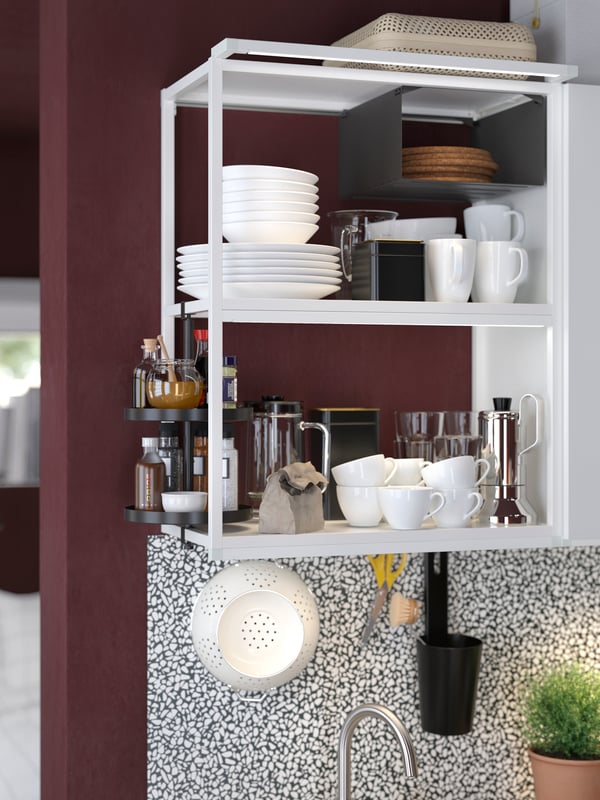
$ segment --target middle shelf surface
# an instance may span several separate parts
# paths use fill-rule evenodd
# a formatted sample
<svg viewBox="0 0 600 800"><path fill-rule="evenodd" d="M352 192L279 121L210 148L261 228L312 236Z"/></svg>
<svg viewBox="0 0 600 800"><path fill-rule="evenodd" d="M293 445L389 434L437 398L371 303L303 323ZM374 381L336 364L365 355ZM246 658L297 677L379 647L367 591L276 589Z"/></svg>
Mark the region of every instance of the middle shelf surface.
<svg viewBox="0 0 600 800"><path fill-rule="evenodd" d="M546 327L551 326L553 320L552 305L543 303L516 303L508 304L381 301L333 300L300 300L239 298L222 301L222 317L224 322L254 322L334 324L399 325L447 325L480 326ZM169 305L166 310L167 316L180 317L182 313L199 316L208 316L209 305L207 300L193 300Z"/></svg>

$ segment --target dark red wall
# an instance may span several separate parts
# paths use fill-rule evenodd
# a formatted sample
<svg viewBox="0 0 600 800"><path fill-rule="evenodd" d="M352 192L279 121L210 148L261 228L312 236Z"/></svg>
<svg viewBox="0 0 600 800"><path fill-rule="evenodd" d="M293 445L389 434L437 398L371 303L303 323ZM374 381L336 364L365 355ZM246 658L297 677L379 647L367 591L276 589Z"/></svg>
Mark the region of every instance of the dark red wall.
<svg viewBox="0 0 600 800"><path fill-rule="evenodd" d="M42 481L40 515L42 604L42 800L142 800L146 795L145 752L146 528L124 523L121 508L131 502L133 468L143 430L123 421L123 409L129 402L129 373L138 356L140 339L159 332L159 90L205 60L212 45L226 36L328 43L390 9L387 3L347 0L343 3L214 2L147 0L41 0L41 111ZM240 356L241 392L250 396L272 385L310 405L356 403L409 406L466 404L469 394L468 337L419 330L298 328L284 336L281 328L257 326L250 335L233 325L227 332L227 345ZM298 121L293 138L274 136L272 116L260 128L247 128L244 151L285 165L291 157L321 175L323 211L337 207L335 135L329 120L315 139L312 119ZM439 2L420 0L395 9L403 12L506 20L508 2ZM201 237L202 202L181 218L177 234L181 241ZM304 384L306 374L318 377L315 385ZM301 336L301 347L289 342Z"/></svg>
<svg viewBox="0 0 600 800"><path fill-rule="evenodd" d="M0 138L0 214L3 248L2 258L0 266L0 277L30 277L39 275L38 252L38 142L36 133L32 132L23 137L14 133Z"/></svg>

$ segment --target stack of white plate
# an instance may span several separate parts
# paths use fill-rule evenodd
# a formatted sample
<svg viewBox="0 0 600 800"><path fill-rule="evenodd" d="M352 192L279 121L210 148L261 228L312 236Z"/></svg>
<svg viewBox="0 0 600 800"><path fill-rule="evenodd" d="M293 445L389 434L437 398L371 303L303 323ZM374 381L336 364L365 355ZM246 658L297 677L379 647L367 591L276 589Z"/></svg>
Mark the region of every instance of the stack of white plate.
<svg viewBox="0 0 600 800"><path fill-rule="evenodd" d="M320 299L336 292L341 284L341 271L339 261L339 248L327 245L302 243L223 243L223 297L227 299L243 297L270 298ZM208 244L193 244L178 248L177 262L178 274L178 289L198 299L206 299L208 295L209 266L208 257Z"/></svg>
<svg viewBox="0 0 600 800"><path fill-rule="evenodd" d="M318 231L318 176L306 171L283 167L256 165L233 165L223 167L223 236L231 243L305 243Z"/></svg>

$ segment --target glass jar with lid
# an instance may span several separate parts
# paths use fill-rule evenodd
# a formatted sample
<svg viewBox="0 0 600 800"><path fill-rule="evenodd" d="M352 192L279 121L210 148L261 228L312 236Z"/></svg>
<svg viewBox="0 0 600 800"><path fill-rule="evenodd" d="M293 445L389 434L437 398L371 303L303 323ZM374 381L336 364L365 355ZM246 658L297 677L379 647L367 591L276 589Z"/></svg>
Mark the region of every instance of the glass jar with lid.
<svg viewBox="0 0 600 800"><path fill-rule="evenodd" d="M203 381L194 364L193 359L164 359L158 361L148 374L146 381L146 389L148 401L151 407L163 409L189 409L198 407L203 395Z"/></svg>

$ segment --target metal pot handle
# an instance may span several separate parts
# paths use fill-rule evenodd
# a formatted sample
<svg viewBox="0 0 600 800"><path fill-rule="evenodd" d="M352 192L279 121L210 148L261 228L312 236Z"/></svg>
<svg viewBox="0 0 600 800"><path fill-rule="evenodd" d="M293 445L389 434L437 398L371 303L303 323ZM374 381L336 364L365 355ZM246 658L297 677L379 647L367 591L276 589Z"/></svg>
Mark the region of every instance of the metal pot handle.
<svg viewBox="0 0 600 800"><path fill-rule="evenodd" d="M341 232L340 241L340 260L344 277L345 277L348 282L352 282L352 238L359 230L357 226L349 224L344 226Z"/></svg>
<svg viewBox="0 0 600 800"><path fill-rule="evenodd" d="M533 401L535 410L535 438L533 442L519 452L519 458L527 452L535 447L541 441L540 434L540 399L535 395L530 393L526 393L519 399L519 421L522 421L522 408L523 402L526 398L530 398Z"/></svg>
<svg viewBox="0 0 600 800"><path fill-rule="evenodd" d="M263 690L262 692L258 690L255 691L239 689L241 690L233 690L236 695L244 702L249 703L258 704L264 701L267 694L274 693L274 688Z"/></svg>
<svg viewBox="0 0 600 800"><path fill-rule="evenodd" d="M330 432L328 428L322 424L317 422L310 422L300 421L298 424L301 431L308 429L316 429L320 430L323 436L322 449L322 467L321 471L329 483L330 457L331 448L330 441ZM322 494L327 490L327 485L320 490Z"/></svg>

